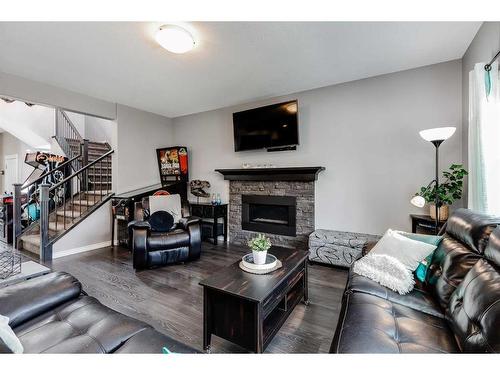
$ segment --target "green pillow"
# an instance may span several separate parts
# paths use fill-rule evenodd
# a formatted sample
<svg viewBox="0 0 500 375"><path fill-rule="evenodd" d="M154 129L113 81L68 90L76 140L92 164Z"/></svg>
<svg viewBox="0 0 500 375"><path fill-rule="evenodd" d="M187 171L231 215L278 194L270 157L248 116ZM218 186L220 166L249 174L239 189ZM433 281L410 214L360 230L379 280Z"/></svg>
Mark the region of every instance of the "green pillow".
<svg viewBox="0 0 500 375"><path fill-rule="evenodd" d="M429 235L413 233L409 233L400 231L398 233L410 239L422 242L433 245L438 246L441 241L443 237L441 236ZM426 281L427 273L429 268L432 263L432 259L434 254L434 251L421 261L419 265L415 271L416 276L419 281L424 282Z"/></svg>

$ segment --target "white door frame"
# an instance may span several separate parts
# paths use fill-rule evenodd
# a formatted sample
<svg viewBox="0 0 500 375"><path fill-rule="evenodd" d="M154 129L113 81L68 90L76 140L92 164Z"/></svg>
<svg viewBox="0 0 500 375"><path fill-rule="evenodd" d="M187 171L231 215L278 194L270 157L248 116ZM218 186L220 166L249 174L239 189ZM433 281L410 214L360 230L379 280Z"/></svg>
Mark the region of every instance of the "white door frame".
<svg viewBox="0 0 500 375"><path fill-rule="evenodd" d="M15 177L15 181L12 183L18 183L19 177L19 172L18 155L16 154L12 154L10 155L5 155L4 158L4 168L5 172L4 179L4 191L8 191L9 190L6 185L6 176L8 172L6 171L7 163L8 160L15 160L15 163L16 167L14 173Z"/></svg>

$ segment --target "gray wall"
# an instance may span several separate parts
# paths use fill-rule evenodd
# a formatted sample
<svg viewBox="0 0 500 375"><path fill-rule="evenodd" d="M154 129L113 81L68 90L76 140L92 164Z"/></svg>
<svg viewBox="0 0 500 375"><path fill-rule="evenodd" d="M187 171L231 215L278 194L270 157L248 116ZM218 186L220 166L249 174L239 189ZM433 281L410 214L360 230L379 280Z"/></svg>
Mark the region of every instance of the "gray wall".
<svg viewBox="0 0 500 375"><path fill-rule="evenodd" d="M469 73L473 68L476 63L487 62L500 50L500 22L485 22L481 27L465 53L462 60L462 147L463 163L467 168L468 162L468 126L469 104L468 92L469 88ZM467 202L467 191L465 191L464 197L464 201Z"/></svg>
<svg viewBox="0 0 500 375"><path fill-rule="evenodd" d="M111 144L113 140L116 125L116 122L91 116L85 116L85 138L92 141L101 142L107 142Z"/></svg>
<svg viewBox="0 0 500 375"><path fill-rule="evenodd" d="M160 182L156 156L156 148L174 145L172 126L172 120L169 118L121 105L117 105L117 128L116 155L113 163L113 171L114 191L120 193L154 184Z"/></svg>
<svg viewBox="0 0 500 375"><path fill-rule="evenodd" d="M175 143L189 147L190 156L190 179L208 179L212 185L211 192L220 192L224 201L228 200L228 185L218 173L214 172L215 168L239 168L243 163L258 164L271 163L277 166L325 166L327 170L320 174L317 182L315 211L316 227L372 233L381 233L389 227L410 230L409 212L422 212L408 203L419 186L425 185L433 178L434 164L434 150L432 145L422 140L417 133L422 129L441 126L457 126L457 134L441 146L442 167L462 161L461 150L461 60L449 62L294 94L259 102L181 117L173 119ZM296 151L268 153L263 151L234 152L232 121L232 112L290 99L299 99L300 145Z"/></svg>

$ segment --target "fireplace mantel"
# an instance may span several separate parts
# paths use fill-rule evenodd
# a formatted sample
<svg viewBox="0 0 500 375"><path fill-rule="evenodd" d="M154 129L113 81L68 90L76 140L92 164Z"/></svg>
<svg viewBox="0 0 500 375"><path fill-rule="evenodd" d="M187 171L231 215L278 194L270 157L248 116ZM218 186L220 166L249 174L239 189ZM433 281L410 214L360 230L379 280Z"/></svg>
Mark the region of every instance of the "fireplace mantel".
<svg viewBox="0 0 500 375"><path fill-rule="evenodd" d="M318 173L326 169L323 167L287 167L283 168L257 168L235 169L216 169L215 171L220 173L224 176L224 180L243 181L317 181Z"/></svg>

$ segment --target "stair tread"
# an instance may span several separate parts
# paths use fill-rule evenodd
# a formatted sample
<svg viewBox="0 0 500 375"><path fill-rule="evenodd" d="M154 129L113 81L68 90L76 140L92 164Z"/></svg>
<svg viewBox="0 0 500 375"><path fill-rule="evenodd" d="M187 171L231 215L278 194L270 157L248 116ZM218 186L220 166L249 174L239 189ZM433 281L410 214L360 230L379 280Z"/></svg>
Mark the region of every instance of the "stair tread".
<svg viewBox="0 0 500 375"><path fill-rule="evenodd" d="M22 241L32 244L36 244L35 245L40 243L40 235L38 234L32 234L28 235L24 235L21 237Z"/></svg>
<svg viewBox="0 0 500 375"><path fill-rule="evenodd" d="M99 202L97 202L93 200L79 199L73 199L69 204L81 206L85 206L90 207Z"/></svg>
<svg viewBox="0 0 500 375"><path fill-rule="evenodd" d="M60 209L62 210L57 210L57 212L56 212L58 216L64 216L67 218L76 218L78 217L85 212L83 211L80 213L80 210L74 210L68 209L64 210Z"/></svg>

